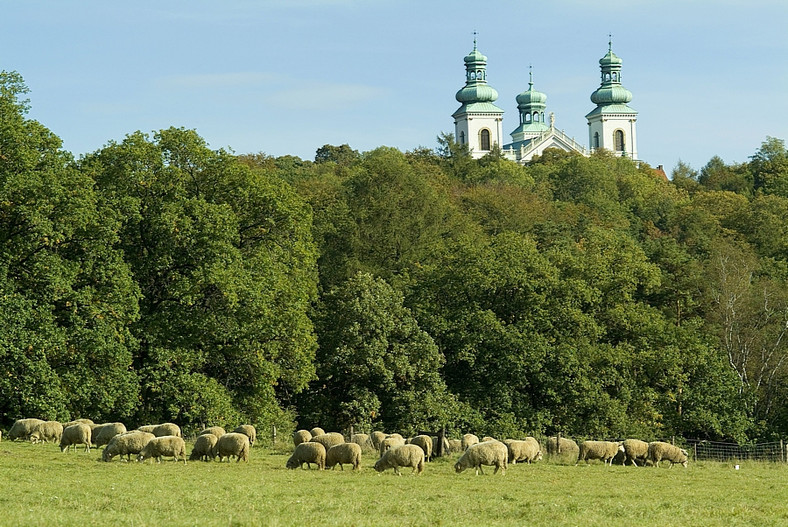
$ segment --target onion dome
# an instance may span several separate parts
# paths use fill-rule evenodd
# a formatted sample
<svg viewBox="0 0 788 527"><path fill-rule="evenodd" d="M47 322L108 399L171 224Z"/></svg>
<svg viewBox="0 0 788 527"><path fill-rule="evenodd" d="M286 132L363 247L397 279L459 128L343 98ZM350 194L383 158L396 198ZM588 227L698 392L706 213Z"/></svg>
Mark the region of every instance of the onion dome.
<svg viewBox="0 0 788 527"><path fill-rule="evenodd" d="M591 94L591 101L599 106L618 105L625 105L632 100L632 93L621 85L621 70L623 61L612 52L612 43L609 43L609 49L606 55L599 61L601 72L601 86Z"/></svg>
<svg viewBox="0 0 788 527"><path fill-rule="evenodd" d="M539 106L543 109L546 105L547 96L545 93L537 91L533 89L532 73L529 72L529 88L525 91L521 93L516 97L516 101L518 104L518 108L523 109L527 107Z"/></svg>
<svg viewBox="0 0 788 527"><path fill-rule="evenodd" d="M476 41L474 38L474 48L464 59L466 70L466 85L458 91L455 96L457 101L464 104L479 103L491 103L498 99L498 92L486 83L486 69L487 57L478 51L476 45Z"/></svg>

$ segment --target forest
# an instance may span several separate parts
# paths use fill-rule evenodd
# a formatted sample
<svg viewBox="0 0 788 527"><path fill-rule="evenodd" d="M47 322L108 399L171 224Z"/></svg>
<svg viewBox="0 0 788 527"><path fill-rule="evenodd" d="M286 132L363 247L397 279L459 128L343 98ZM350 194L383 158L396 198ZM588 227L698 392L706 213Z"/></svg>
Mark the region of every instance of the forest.
<svg viewBox="0 0 788 527"><path fill-rule="evenodd" d="M784 140L767 136L746 163L727 164L716 156L698 171L680 161L668 179L648 165L600 151L588 158L551 149L525 166L504 159L497 150L476 161L446 133L439 136L435 146L405 152L384 146L362 153L347 145L324 145L312 159L214 150L193 130L172 127L153 133L134 132L78 159L63 148L61 139L29 115L28 89L19 73L3 71L0 75L0 427L26 416L65 421L77 417L134 423L174 421L185 428L251 422L259 426L379 429L409 432L440 427L497 436L555 434L601 438L678 436L744 442L784 437L788 429L788 156Z"/></svg>

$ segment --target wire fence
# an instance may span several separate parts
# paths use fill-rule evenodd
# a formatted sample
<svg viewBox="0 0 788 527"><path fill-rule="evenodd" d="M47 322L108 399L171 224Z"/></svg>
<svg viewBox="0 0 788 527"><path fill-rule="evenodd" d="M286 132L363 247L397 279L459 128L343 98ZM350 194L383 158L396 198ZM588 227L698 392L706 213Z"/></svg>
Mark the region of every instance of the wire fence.
<svg viewBox="0 0 788 527"><path fill-rule="evenodd" d="M697 461L742 461L746 460L780 462L788 462L788 454L784 440L770 442L741 445L734 443L730 443L696 440L687 440L687 450Z"/></svg>

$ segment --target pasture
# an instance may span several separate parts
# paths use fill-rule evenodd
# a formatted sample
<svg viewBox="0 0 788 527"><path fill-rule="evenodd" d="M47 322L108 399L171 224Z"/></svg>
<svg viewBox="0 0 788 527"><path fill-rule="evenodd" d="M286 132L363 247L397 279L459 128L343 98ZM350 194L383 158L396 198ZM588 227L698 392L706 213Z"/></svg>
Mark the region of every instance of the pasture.
<svg viewBox="0 0 788 527"><path fill-rule="evenodd" d="M0 525L233 525L340 525L344 526L425 525L480 525L685 526L788 525L788 468L787 464L748 462L735 471L732 463L691 463L688 468L605 467L600 463L579 466L554 464L546 460L530 465L511 465L505 476L492 474L492 468L477 477L471 469L457 475L452 468L457 455L428 463L423 476L395 476L390 470L379 475L371 468L377 456L366 454L362 471L286 470L287 451L254 447L249 463L183 462L144 463L100 462L100 450L61 453L56 445L1 441L0 446Z"/></svg>

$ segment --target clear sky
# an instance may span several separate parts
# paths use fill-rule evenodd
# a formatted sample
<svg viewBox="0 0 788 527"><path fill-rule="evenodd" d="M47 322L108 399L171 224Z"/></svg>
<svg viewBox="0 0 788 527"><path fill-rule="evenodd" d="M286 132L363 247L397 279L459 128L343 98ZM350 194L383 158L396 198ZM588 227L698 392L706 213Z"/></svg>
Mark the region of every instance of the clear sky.
<svg viewBox="0 0 788 527"><path fill-rule="evenodd" d="M634 95L630 106L638 111L638 148L641 159L669 170L681 159L698 170L717 154L727 163L746 162L768 136L788 140L788 0L551 0L537 1L323 0L153 0L1 0L0 69L20 72L30 89L31 116L50 128L77 157L137 130L149 132L173 126L195 129L214 149L227 148L237 153L291 154L310 160L320 145L347 143L361 152L383 145L409 150L419 146L435 147L439 132L453 132L454 95L464 84L463 57L473 48L473 32L478 31L478 49L488 57L488 81L499 93L498 105L505 110L503 126L506 137L517 125L516 95L528 88L528 66L533 65L535 89L547 93L547 111L556 114L556 126L588 145L586 114L595 107L588 97L600 85L599 59L606 53L611 32L614 52L623 59L622 82Z"/></svg>

